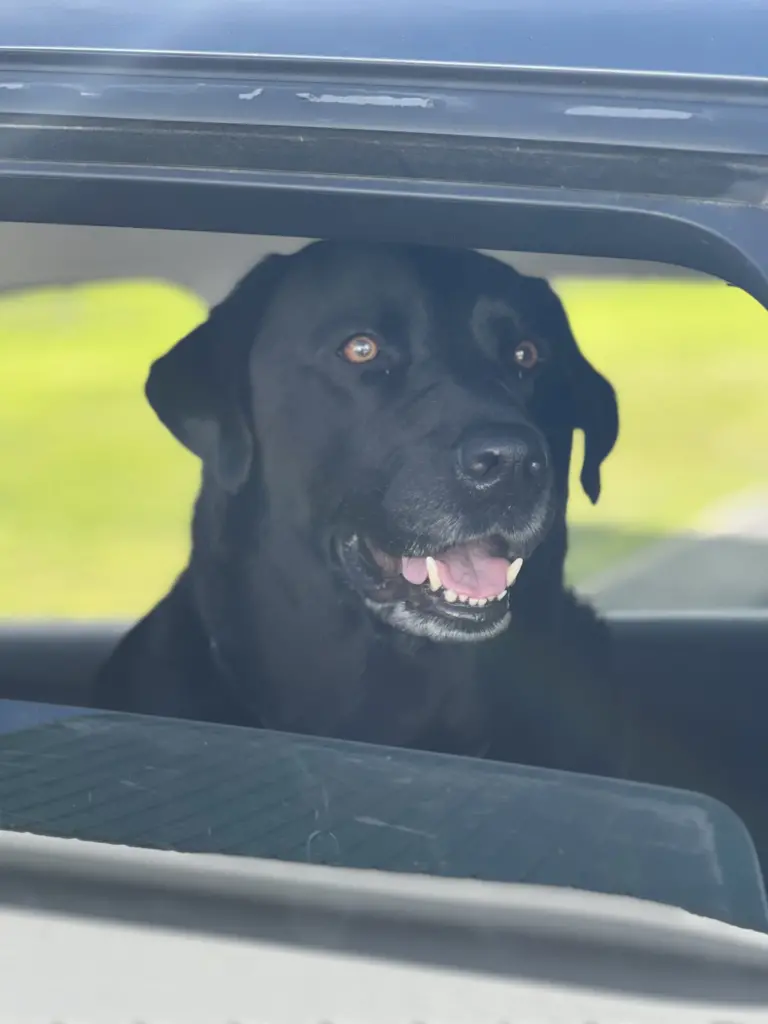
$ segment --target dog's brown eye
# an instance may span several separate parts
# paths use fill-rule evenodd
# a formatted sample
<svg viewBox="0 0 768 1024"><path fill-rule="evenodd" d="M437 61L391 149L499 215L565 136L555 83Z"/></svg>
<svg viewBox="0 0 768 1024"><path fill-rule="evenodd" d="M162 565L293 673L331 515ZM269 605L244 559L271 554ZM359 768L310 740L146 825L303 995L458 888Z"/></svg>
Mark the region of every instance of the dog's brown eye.
<svg viewBox="0 0 768 1024"><path fill-rule="evenodd" d="M513 354L513 358L516 365L523 369L529 370L535 367L539 360L539 352L537 347L534 343L527 341L523 341L518 344L515 349Z"/></svg>
<svg viewBox="0 0 768 1024"><path fill-rule="evenodd" d="M342 348L342 354L346 360L352 363L359 364L369 362L376 358L379 352L379 345L371 338L364 335L352 337Z"/></svg>

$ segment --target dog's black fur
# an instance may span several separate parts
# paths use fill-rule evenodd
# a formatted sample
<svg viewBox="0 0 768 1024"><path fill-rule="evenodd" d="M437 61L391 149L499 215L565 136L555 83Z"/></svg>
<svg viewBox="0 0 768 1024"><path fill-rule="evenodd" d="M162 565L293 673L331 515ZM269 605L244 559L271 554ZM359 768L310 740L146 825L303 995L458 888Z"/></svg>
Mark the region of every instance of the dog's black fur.
<svg viewBox="0 0 768 1024"><path fill-rule="evenodd" d="M253 269L207 320L152 366L147 397L164 425L203 461L202 485L194 513L190 562L168 595L124 638L98 678L93 701L99 707L356 739L604 774L618 774L621 757L621 705L604 626L563 587L568 472L574 428L585 432L582 484L593 502L599 497L601 464L617 440L618 416L613 388L581 355L560 302L545 280L522 276L497 260L470 251L320 241L291 256L270 256ZM397 569L401 556L422 557L493 534L496 554L526 559L508 600L478 609L440 599L425 585L408 584ZM504 463L488 487L456 468L476 437ZM346 341L360 334L378 345L378 357L359 365L344 358ZM531 370L517 363L525 340L535 343L542 360Z"/></svg>

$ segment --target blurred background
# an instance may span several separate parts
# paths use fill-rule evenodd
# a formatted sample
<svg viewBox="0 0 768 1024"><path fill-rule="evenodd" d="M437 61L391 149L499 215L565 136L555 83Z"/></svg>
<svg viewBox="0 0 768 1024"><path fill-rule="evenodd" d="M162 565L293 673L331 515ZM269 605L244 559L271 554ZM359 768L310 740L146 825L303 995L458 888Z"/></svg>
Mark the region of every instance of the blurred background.
<svg viewBox="0 0 768 1024"><path fill-rule="evenodd" d="M0 480L0 616L8 618L135 618L152 606L183 566L187 553L190 510L198 480L198 463L160 425L144 400L143 387L149 363L205 317L208 305L222 298L246 269L266 252L297 249L305 240L0 224L0 443L5 468ZM498 254L522 271L548 275L562 296L583 351L617 388L622 422L618 446L604 466L602 500L593 508L578 488L580 440L577 446L571 504L570 580L605 610L634 611L768 608L768 450L760 439L768 436L768 314L754 299L725 283L655 265L509 254Z"/></svg>

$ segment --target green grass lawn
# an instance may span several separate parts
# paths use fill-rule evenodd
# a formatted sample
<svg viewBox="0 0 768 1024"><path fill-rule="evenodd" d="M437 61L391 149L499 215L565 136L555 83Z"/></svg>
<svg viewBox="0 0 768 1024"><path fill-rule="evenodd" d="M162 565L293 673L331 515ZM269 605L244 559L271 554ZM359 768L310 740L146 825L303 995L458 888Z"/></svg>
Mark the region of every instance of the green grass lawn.
<svg viewBox="0 0 768 1024"><path fill-rule="evenodd" d="M3 453L0 498L0 616L135 617L152 604L182 565L187 551L189 510L197 482L197 464L156 421L142 394L148 364L203 317L204 307L188 294L151 282L131 282L0 297L0 449ZM589 356L618 388L623 427L618 447L605 466L603 497L594 509L574 486L571 513L575 537L570 567L572 578L580 579L638 547L689 523L712 501L768 480L768 315L745 294L716 283L688 283L568 281L560 284L576 333Z"/></svg>
<svg viewBox="0 0 768 1024"><path fill-rule="evenodd" d="M768 484L768 313L747 294L718 282L622 282L570 281L559 285L577 337L595 365L611 379L619 396L621 427L618 445L604 465L602 497L593 508L577 485L578 459L575 463L569 515L573 526L569 571L574 581L599 570L638 547L693 523L705 508L729 495Z"/></svg>

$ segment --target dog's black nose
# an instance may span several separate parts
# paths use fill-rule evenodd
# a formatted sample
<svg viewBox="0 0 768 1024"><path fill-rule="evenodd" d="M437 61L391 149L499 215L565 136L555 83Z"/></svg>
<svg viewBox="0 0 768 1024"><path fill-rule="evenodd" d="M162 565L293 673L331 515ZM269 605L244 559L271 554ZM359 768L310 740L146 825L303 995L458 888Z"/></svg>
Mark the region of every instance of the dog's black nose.
<svg viewBox="0 0 768 1024"><path fill-rule="evenodd" d="M490 488L514 477L521 483L536 483L543 477L548 467L548 457L544 442L535 431L530 428L520 425L513 428L499 428L476 431L464 438L457 451L457 467L459 477L467 486L478 490Z"/></svg>

